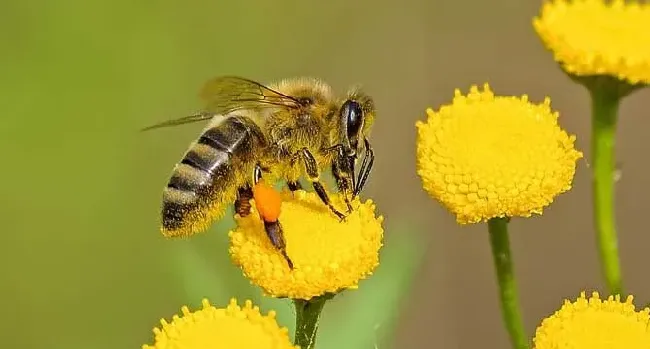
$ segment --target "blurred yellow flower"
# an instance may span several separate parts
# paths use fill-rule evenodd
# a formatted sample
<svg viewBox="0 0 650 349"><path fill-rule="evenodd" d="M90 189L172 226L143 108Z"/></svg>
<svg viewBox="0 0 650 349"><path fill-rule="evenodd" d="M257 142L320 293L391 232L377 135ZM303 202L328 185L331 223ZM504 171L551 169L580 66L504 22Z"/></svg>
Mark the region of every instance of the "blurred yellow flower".
<svg viewBox="0 0 650 349"><path fill-rule="evenodd" d="M546 47L553 52L555 60L560 63L565 71L576 76L603 75L610 75L633 84L642 83L650 83L650 25L650 5L635 2L594 0L557 0L543 4L540 16L534 19L533 24L535 29Z"/></svg>
<svg viewBox="0 0 650 349"><path fill-rule="evenodd" d="M275 318L276 314L273 310L266 315L261 314L258 307L253 305L251 301L246 301L243 307L238 306L236 300L232 299L229 305L225 308L215 308L207 300L203 300L203 308L192 313L186 306L182 307L182 316L174 315L170 323L163 319L161 321L161 328L154 328L154 345L142 345L142 349L175 349L179 348L190 349L220 348L237 349L296 349L300 348L291 344L286 327L279 327Z"/></svg>
<svg viewBox="0 0 650 349"><path fill-rule="evenodd" d="M536 332L534 343L536 349L643 349L650 348L650 309L646 308L641 311L635 311L635 307L632 303L633 297L629 295L625 302L621 302L620 296L610 297L606 300L601 300L595 291L590 298L586 298L584 291L575 302L565 301L564 305L553 315L543 320Z"/></svg>
<svg viewBox="0 0 650 349"><path fill-rule="evenodd" d="M577 161L583 154L574 148L575 136L570 136L557 125L558 113L551 111L549 98L539 105L530 103L527 96L517 97L495 96L487 84L482 92L474 85L466 97L457 89L452 104L442 106L438 112L428 109L428 122L417 121L417 170L426 191L456 215L457 222L462 224L479 222L497 217L529 216L533 213L541 214L543 207L549 205L557 195L570 189Z"/></svg>
<svg viewBox="0 0 650 349"><path fill-rule="evenodd" d="M343 223L323 204L315 193L300 191L292 193L286 191L282 193L282 210L279 217L284 233L287 254L294 264L294 268L290 269L285 259L278 250L274 248L266 234L263 222L259 219L253 199L252 214L243 218L236 216L237 228L229 233L231 243L230 252L234 263L241 267L245 276L270 296L306 299L350 288L356 288L359 281L372 273L379 262L379 252L383 240L382 216L375 217L375 206L371 200L361 203L358 198L352 204L354 209ZM340 195L331 195L332 203L344 207Z"/></svg>

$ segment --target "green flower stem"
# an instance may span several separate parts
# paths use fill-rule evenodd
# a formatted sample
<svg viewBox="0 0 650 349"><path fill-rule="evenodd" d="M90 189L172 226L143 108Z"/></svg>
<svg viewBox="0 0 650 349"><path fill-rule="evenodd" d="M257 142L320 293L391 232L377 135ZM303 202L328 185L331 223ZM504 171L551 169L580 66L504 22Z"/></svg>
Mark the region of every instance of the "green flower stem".
<svg viewBox="0 0 650 349"><path fill-rule="evenodd" d="M594 87L590 89L592 102L592 151L594 210L594 216L602 268L610 294L622 294L622 279L618 251L618 245L614 213L614 184L615 162L615 137L619 104L621 97L615 93L610 93L605 87Z"/></svg>
<svg viewBox="0 0 650 349"><path fill-rule="evenodd" d="M494 263L496 271L499 286L501 307L503 319L510 337L514 349L529 349L529 343L528 337L525 332L519 308L518 294L510 248L508 233L508 218L493 218L488 221L488 227Z"/></svg>
<svg viewBox="0 0 650 349"><path fill-rule="evenodd" d="M334 296L329 294L309 299L311 300L295 299L293 301L296 312L296 327L294 340L294 344L299 346L303 349L311 349L315 348L316 339L321 312L326 302Z"/></svg>

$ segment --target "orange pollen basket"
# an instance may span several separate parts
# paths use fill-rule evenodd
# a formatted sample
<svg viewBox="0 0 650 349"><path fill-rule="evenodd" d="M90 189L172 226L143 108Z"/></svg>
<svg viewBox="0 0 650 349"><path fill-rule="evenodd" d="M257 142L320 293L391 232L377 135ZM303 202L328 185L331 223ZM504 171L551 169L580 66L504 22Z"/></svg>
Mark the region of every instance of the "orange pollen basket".
<svg viewBox="0 0 650 349"><path fill-rule="evenodd" d="M281 196L275 189L267 185L262 180L255 185L253 189L253 197L255 201L256 208L258 211L261 219L266 222L276 222L279 218L281 206Z"/></svg>

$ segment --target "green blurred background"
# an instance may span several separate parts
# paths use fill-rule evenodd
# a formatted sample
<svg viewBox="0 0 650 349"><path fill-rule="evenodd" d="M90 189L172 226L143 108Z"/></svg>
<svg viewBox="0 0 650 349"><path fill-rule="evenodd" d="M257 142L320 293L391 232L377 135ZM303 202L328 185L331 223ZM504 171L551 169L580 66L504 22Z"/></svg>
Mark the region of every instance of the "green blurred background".
<svg viewBox="0 0 650 349"><path fill-rule="evenodd" d="M136 348L151 341L151 330L162 316L168 318L184 304L198 306L203 296L224 305L231 296L254 299L265 310L278 309L280 322L293 330L293 313L288 301L263 298L230 262L226 254L229 219L190 241L165 241L157 231L161 191L172 167L204 125L192 125L148 133L136 132L145 125L188 114L200 107L196 91L207 78L223 74L241 75L264 82L294 75L311 75L325 79L339 92L359 82L375 96L379 112L373 138L378 160L366 194L376 200L386 219L386 243L376 275L325 307L319 348L501 348L509 344L501 323L485 225L458 228L452 216L424 194L414 170L414 121L424 118L424 108L449 102L454 90L489 81L498 94L527 94L539 102L548 94L561 112L561 125L578 136L577 144L589 157L589 111L586 93L563 76L536 38L530 23L541 2L510 0L478 1L238 1L30 1L6 0L0 3L0 145L4 159L0 195L1 240L0 333L2 348ZM554 311L565 297L574 297L583 289L602 289L592 234L588 161L580 161L573 190L559 198L542 217L512 222L512 240L527 328L532 335L540 319ZM639 161L649 149L643 141L648 125L649 94L645 90L628 99L623 106L619 154L622 176L618 189L622 260L628 289L642 302L650 302L650 287L642 259L650 239L643 226L650 202L647 161Z"/></svg>

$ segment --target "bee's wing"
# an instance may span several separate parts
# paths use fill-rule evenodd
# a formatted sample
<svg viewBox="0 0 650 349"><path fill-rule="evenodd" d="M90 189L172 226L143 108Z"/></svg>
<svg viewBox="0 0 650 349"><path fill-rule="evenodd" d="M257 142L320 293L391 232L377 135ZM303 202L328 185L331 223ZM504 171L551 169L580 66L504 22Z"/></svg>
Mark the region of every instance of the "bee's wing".
<svg viewBox="0 0 650 349"><path fill-rule="evenodd" d="M141 131L145 131L160 128L180 125L207 120L208 120L214 117L216 115L209 113L198 113L195 114L176 119L169 120L156 124L141 129Z"/></svg>
<svg viewBox="0 0 650 349"><path fill-rule="evenodd" d="M200 92L200 96L206 103L205 111L192 115L176 119L166 121L141 129L144 131L164 127L174 126L206 120L210 119L216 115L224 115L237 110L248 109L258 109L274 107L280 107L292 109L300 106L300 101L290 96L283 94L252 80L234 76L220 76L212 79L206 82Z"/></svg>
<svg viewBox="0 0 650 349"><path fill-rule="evenodd" d="M201 98L207 103L206 110L212 113L221 114L227 114L235 110L248 109L257 109L273 107L295 108L299 107L300 103L296 98L281 93L252 80L234 76L224 76L214 78L206 82L200 93Z"/></svg>

